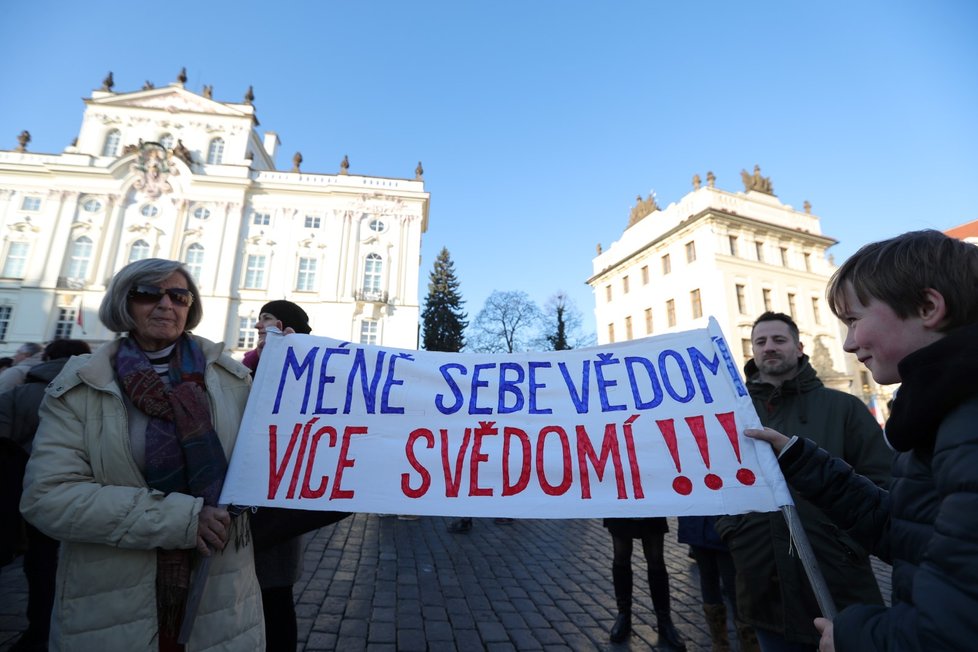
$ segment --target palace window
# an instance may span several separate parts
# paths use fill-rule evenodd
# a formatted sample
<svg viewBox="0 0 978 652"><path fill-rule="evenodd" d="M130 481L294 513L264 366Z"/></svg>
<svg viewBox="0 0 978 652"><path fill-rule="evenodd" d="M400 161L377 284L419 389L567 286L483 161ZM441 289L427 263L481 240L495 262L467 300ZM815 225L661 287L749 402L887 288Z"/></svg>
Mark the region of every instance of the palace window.
<svg viewBox="0 0 978 652"><path fill-rule="evenodd" d="M664 254L662 257L662 271L663 275L668 275L671 271L671 260L669 254Z"/></svg>
<svg viewBox="0 0 978 652"><path fill-rule="evenodd" d="M208 208L202 206L195 208L193 213L194 218L202 220L206 219L210 216L211 212Z"/></svg>
<svg viewBox="0 0 978 652"><path fill-rule="evenodd" d="M173 135L169 133L163 133L159 138L158 142L164 149L169 150L173 148L175 141Z"/></svg>
<svg viewBox="0 0 978 652"><path fill-rule="evenodd" d="M746 299L745 286L741 284L736 284L735 289L738 312L741 314L747 314Z"/></svg>
<svg viewBox="0 0 978 652"><path fill-rule="evenodd" d="M789 293L787 295L788 308L788 312L790 316L794 319L796 319L796 307L795 294Z"/></svg>
<svg viewBox="0 0 978 652"><path fill-rule="evenodd" d="M238 316L238 329L237 348L242 349L253 349L257 344L257 331L254 326L254 320L247 316Z"/></svg>
<svg viewBox="0 0 978 652"><path fill-rule="evenodd" d="M201 244L197 243L193 243L187 248L185 258L185 265L195 282L199 283L201 276L205 250Z"/></svg>
<svg viewBox="0 0 978 652"><path fill-rule="evenodd" d="M772 306L771 289L762 289L762 296L764 308L765 312L773 310Z"/></svg>
<svg viewBox="0 0 978 652"><path fill-rule="evenodd" d="M381 257L376 253L372 253L367 255L364 268L363 285L363 289L365 293L379 293L381 289L381 283L382 261Z"/></svg>
<svg viewBox="0 0 978 652"><path fill-rule="evenodd" d="M254 212L252 220L252 224L258 226L266 226L270 225L270 213L264 213Z"/></svg>
<svg viewBox="0 0 978 652"><path fill-rule="evenodd" d="M132 262L148 258L150 254L150 246L146 241L139 239L131 246L128 262Z"/></svg>
<svg viewBox="0 0 978 652"><path fill-rule="evenodd" d="M702 309L701 294L699 289L695 289L690 292L691 309L693 318L699 318L703 316Z"/></svg>
<svg viewBox="0 0 978 652"><path fill-rule="evenodd" d="M262 255L248 255L247 257L244 287L247 289L260 289L264 288L265 282L266 256Z"/></svg>
<svg viewBox="0 0 978 652"><path fill-rule="evenodd" d="M156 205L150 204L146 204L141 207L140 212L144 217L154 217L159 214L159 209Z"/></svg>
<svg viewBox="0 0 978 652"><path fill-rule="evenodd" d="M608 335L609 343L615 343L615 331L613 323L608 323Z"/></svg>
<svg viewBox="0 0 978 652"><path fill-rule="evenodd" d="M641 276L643 285L647 285L649 282L649 269L647 265L646 265L641 268Z"/></svg>
<svg viewBox="0 0 978 652"><path fill-rule="evenodd" d="M2 275L5 278L23 278L25 268L29 249L29 244L26 242L13 241L9 243L4 261Z"/></svg>
<svg viewBox="0 0 978 652"><path fill-rule="evenodd" d="M87 277L88 269L91 260L93 241L86 236L81 236L72 243L69 254L69 258L66 276L70 279L83 279Z"/></svg>
<svg viewBox="0 0 978 652"><path fill-rule="evenodd" d="M12 311L12 307L8 305L0 306L0 341L5 341L6 335L9 325Z"/></svg>
<svg viewBox="0 0 978 652"><path fill-rule="evenodd" d="M653 313L652 308L645 308L645 316L646 334L651 335L653 332Z"/></svg>
<svg viewBox="0 0 978 652"><path fill-rule="evenodd" d="M811 298L814 321L817 324L821 324L821 317L820 302L818 297L813 297Z"/></svg>
<svg viewBox="0 0 978 652"><path fill-rule="evenodd" d="M629 290L629 278L630 277L626 276L622 278L622 284L623 294L628 294Z"/></svg>
<svg viewBox="0 0 978 652"><path fill-rule="evenodd" d="M52 339L56 340L67 339L71 338L76 321L77 313L75 308L71 307L63 307L59 309L58 318L55 325L55 331Z"/></svg>
<svg viewBox="0 0 978 652"><path fill-rule="evenodd" d="M305 215L305 228L315 229L319 229L321 226L321 218L318 216Z"/></svg>
<svg viewBox="0 0 978 652"><path fill-rule="evenodd" d="M314 291L316 287L317 261L315 258L305 257L300 257L298 261L298 265L296 283L296 291Z"/></svg>
<svg viewBox="0 0 978 652"><path fill-rule="evenodd" d="M361 321L360 338L360 343L373 345L377 344L378 328L378 322L375 320L365 320L367 319Z"/></svg>
<svg viewBox="0 0 978 652"><path fill-rule="evenodd" d="M21 210L26 211L39 211L41 204L41 198L34 196L28 196L23 199L21 206Z"/></svg>
<svg viewBox="0 0 978 652"><path fill-rule="evenodd" d="M91 213L98 212L102 207L102 203L92 197L83 203L82 207L84 211Z"/></svg>
<svg viewBox="0 0 978 652"><path fill-rule="evenodd" d="M685 250L687 263L693 263L696 259L696 254L695 241L691 241L685 244Z"/></svg>
<svg viewBox="0 0 978 652"><path fill-rule="evenodd" d="M738 246L738 237L734 235L729 235L728 238L729 252L731 256L738 256L739 249Z"/></svg>
<svg viewBox="0 0 978 652"><path fill-rule="evenodd" d="M112 157L117 156L121 139L121 133L117 128L109 131L106 135L102 151L102 156Z"/></svg>
<svg viewBox="0 0 978 652"><path fill-rule="evenodd" d="M666 301L667 323L668 327L674 327L676 324L675 302L672 298Z"/></svg>
<svg viewBox="0 0 978 652"><path fill-rule="evenodd" d="M625 316L625 336L627 340L633 339L633 333L632 320L631 316Z"/></svg>
<svg viewBox="0 0 978 652"><path fill-rule="evenodd" d="M223 157L225 146L225 141L219 137L211 140L208 149L207 159L206 160L207 164L221 164L223 161Z"/></svg>

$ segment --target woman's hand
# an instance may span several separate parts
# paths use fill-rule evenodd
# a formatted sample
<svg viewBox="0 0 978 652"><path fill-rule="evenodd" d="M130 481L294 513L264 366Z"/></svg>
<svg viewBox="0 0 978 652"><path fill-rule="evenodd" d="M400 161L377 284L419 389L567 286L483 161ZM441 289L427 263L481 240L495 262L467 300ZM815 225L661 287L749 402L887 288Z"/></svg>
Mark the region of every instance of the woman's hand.
<svg viewBox="0 0 978 652"><path fill-rule="evenodd" d="M209 556L212 550L223 550L227 541L231 521L230 514L222 508L205 505L199 513L197 536L197 549L204 556Z"/></svg>
<svg viewBox="0 0 978 652"><path fill-rule="evenodd" d="M263 329L259 334L258 342L256 348L257 353L260 359L261 352L265 345L267 334ZM296 331L291 327L287 327L282 330L282 322L277 320L275 326L282 335L294 334Z"/></svg>
<svg viewBox="0 0 978 652"><path fill-rule="evenodd" d="M765 428L761 429L745 429L744 434L748 437L768 442L776 454L780 454L782 450L789 442L790 438L770 428Z"/></svg>
<svg viewBox="0 0 978 652"><path fill-rule="evenodd" d="M815 618L814 622L816 629L821 633L821 639L819 643L819 652L835 652L834 641L834 630L832 621L824 618Z"/></svg>

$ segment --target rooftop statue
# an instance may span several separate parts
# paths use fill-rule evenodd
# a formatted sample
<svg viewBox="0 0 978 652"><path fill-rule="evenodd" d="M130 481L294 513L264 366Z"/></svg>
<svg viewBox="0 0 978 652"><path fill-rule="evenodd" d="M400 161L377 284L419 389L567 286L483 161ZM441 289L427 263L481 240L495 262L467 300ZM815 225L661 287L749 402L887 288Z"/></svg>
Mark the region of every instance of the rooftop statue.
<svg viewBox="0 0 978 652"><path fill-rule="evenodd" d="M344 154L344 157L340 165L341 171L340 169L340 174L348 174L349 164L348 156Z"/></svg>
<svg viewBox="0 0 978 652"><path fill-rule="evenodd" d="M293 158L293 166L291 171L294 173L300 172L301 165L303 158L301 152L296 152Z"/></svg>
<svg viewBox="0 0 978 652"><path fill-rule="evenodd" d="M644 201L640 195L636 195L636 205L632 208L628 225L630 227L651 213L655 211L659 210L656 200L654 192L649 194Z"/></svg>
<svg viewBox="0 0 978 652"><path fill-rule="evenodd" d="M177 81L182 84L185 84L188 78L187 75L186 67L182 67L177 77Z"/></svg>
<svg viewBox="0 0 978 652"><path fill-rule="evenodd" d="M760 192L771 195L774 195L772 184L769 177L761 177L759 165L755 165L753 175L749 174L746 170L742 170L741 174L745 189L745 192L754 191Z"/></svg>
<svg viewBox="0 0 978 652"><path fill-rule="evenodd" d="M706 176L708 188L714 188L715 186L716 177L712 171L708 171Z"/></svg>
<svg viewBox="0 0 978 652"><path fill-rule="evenodd" d="M28 130L24 130L17 136L18 146L15 151L20 152L26 152L27 145L31 140L31 136Z"/></svg>
<svg viewBox="0 0 978 652"><path fill-rule="evenodd" d="M111 92L114 85L113 73L110 70L102 83L101 91Z"/></svg>
<svg viewBox="0 0 978 652"><path fill-rule="evenodd" d="M415 170L415 180L422 180L424 172L421 161L419 161L417 166Z"/></svg>

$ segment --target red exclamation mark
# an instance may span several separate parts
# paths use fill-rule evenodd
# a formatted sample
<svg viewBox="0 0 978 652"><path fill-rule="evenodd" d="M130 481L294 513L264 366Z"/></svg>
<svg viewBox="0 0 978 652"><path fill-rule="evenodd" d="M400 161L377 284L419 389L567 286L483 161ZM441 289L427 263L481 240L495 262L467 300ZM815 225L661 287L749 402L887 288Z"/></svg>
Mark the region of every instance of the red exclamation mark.
<svg viewBox="0 0 978 652"><path fill-rule="evenodd" d="M678 472L681 473L681 465L678 452L678 447L676 434L674 420L670 419L664 420L657 420L656 423L664 439ZM673 482L673 488L679 495L689 495L692 490L692 482L686 476L680 475Z"/></svg>
<svg viewBox="0 0 978 652"><path fill-rule="evenodd" d="M738 463L742 463L737 430L734 413L732 412L714 414L723 428L727 435L734 450ZM756 480L755 474L750 470L746 468L740 468L736 474L737 479L744 485L750 486L754 484Z"/></svg>
<svg viewBox="0 0 978 652"><path fill-rule="evenodd" d="M708 441L704 420L704 416L696 416L686 417L685 420L697 444L699 451L707 469L711 469ZM704 479L705 485L712 490L719 490L723 485L722 479L717 475L709 472Z"/></svg>

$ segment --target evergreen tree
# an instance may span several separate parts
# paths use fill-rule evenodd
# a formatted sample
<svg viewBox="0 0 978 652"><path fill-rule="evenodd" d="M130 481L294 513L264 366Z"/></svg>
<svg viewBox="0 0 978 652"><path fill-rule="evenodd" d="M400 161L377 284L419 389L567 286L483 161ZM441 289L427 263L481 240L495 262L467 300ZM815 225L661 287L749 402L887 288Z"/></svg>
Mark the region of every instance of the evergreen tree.
<svg viewBox="0 0 978 652"><path fill-rule="evenodd" d="M423 333L422 348L430 351L459 352L465 344L464 331L468 324L466 320L467 314L461 309L464 303L459 292L459 283L456 277L453 263L447 248L443 247L436 260L429 276L428 293L422 313Z"/></svg>

